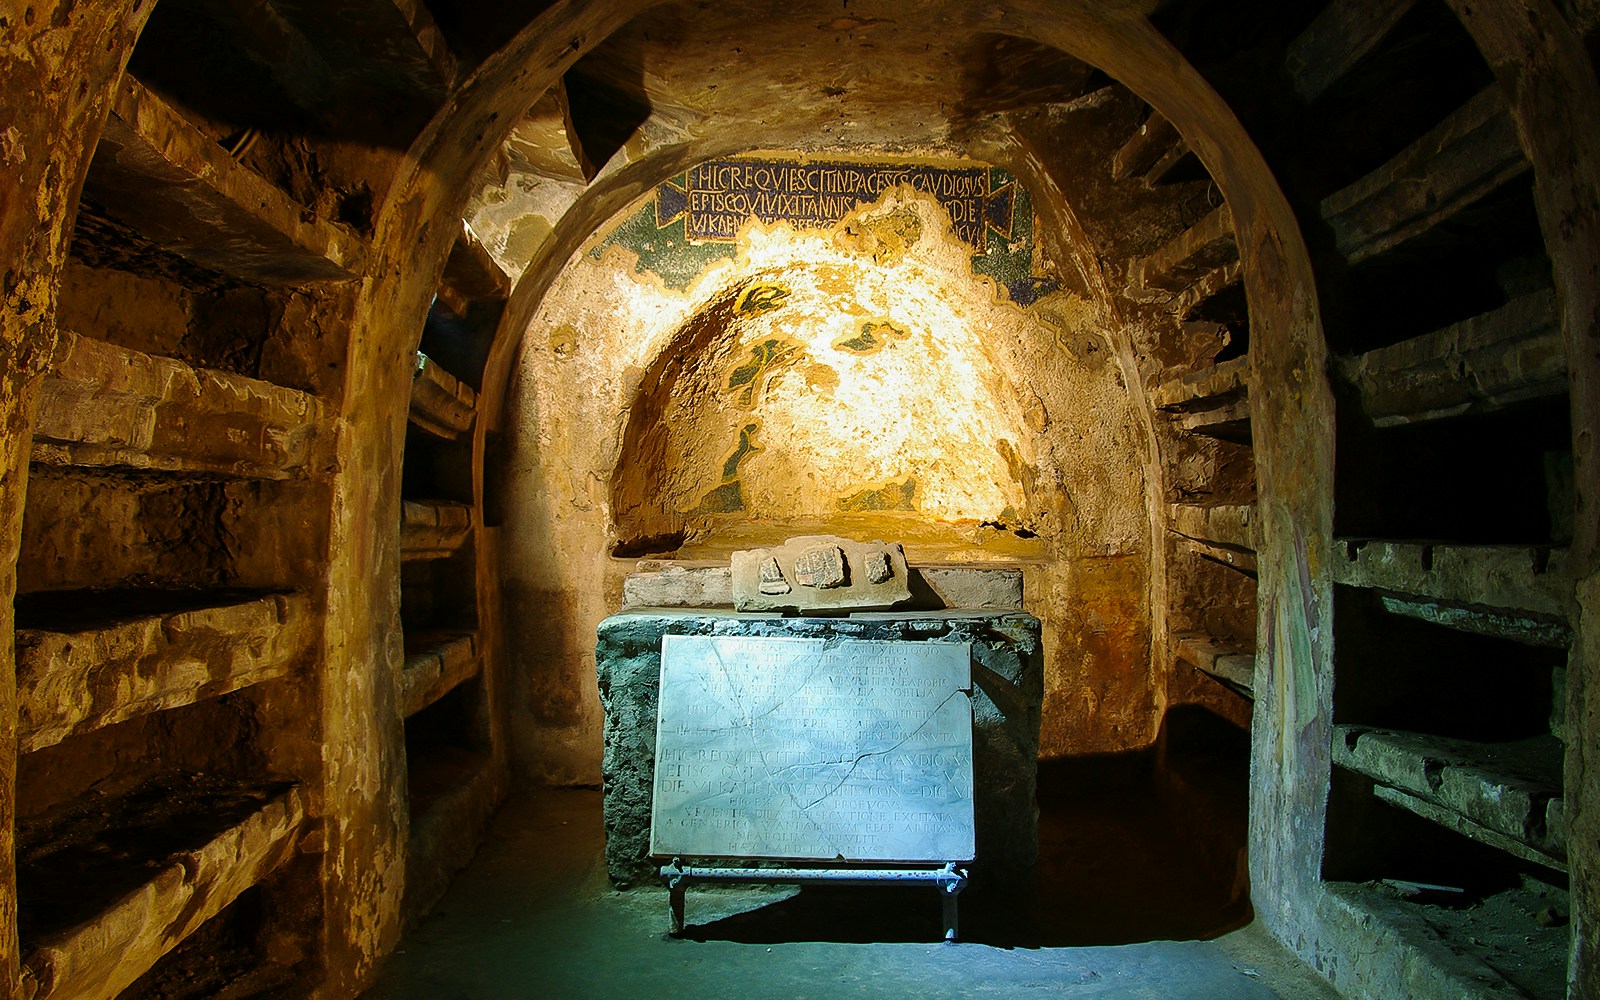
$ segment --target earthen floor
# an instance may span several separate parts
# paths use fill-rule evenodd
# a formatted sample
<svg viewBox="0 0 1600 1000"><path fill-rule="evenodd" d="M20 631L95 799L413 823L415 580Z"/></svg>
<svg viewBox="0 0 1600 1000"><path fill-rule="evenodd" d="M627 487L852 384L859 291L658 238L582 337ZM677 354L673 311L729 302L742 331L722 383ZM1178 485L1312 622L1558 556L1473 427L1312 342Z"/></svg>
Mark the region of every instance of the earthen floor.
<svg viewBox="0 0 1600 1000"><path fill-rule="evenodd" d="M1185 834L1142 814L1137 797L1113 789L1076 804L1071 836L1062 835L1063 811L1046 806L1041 821L1040 892L1031 900L969 891L962 908L963 943L936 944L938 904L929 890L691 889L688 901L689 933L679 940L666 937L667 896L655 885L619 891L608 880L603 866L599 792L534 790L514 797L497 818L483 848L427 919L406 935L366 1000L469 1000L736 997L746 1000L800 1000L1050 996L1325 1000L1335 996L1323 981L1248 921L1248 908L1229 903L1210 886L1185 875L1186 858L1164 856ZM1090 842L1106 845L1099 857L1083 849ZM1060 880L1075 880L1083 890L1076 894Z"/></svg>

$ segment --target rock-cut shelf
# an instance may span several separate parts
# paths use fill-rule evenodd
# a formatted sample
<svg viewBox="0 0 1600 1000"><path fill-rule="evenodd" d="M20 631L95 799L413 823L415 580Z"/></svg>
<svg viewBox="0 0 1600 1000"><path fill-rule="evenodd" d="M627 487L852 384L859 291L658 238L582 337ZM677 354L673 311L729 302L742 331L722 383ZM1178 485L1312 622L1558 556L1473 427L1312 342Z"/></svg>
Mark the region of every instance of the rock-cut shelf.
<svg viewBox="0 0 1600 1000"><path fill-rule="evenodd" d="M19 751L27 753L140 715L179 707L291 674L307 655L319 634L309 598L303 594L230 591L173 592L139 591L131 592L63 592L25 596L18 599L16 641Z"/></svg>
<svg viewBox="0 0 1600 1000"><path fill-rule="evenodd" d="M79 815L34 831L18 829L18 893L22 930L22 995L38 1000L111 1000L214 915L285 862L294 852L306 818L306 796L299 787L194 789L180 778L171 788L153 786L119 801L85 803ZM137 845L137 857L128 857L129 848L108 845ZM127 873L134 873L139 881L128 885Z"/></svg>

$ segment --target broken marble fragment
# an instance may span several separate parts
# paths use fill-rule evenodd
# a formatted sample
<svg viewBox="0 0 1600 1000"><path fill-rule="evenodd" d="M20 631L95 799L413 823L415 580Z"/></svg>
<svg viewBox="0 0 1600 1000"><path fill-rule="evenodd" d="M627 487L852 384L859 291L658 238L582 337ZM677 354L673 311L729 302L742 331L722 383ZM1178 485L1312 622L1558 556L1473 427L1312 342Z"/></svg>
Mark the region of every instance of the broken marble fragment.
<svg viewBox="0 0 1600 1000"><path fill-rule="evenodd" d="M735 610L756 612L792 609L801 612L887 609L910 601L910 579L901 545L879 541L863 542L831 535L793 537L777 547L735 551L730 559ZM769 587L782 579L782 591Z"/></svg>
<svg viewBox="0 0 1600 1000"><path fill-rule="evenodd" d="M792 589L784 576L782 569L775 558L769 558L761 564L759 574L759 590L763 594L776 596L789 593Z"/></svg>
<svg viewBox="0 0 1600 1000"><path fill-rule="evenodd" d="M796 580L802 586L829 589L843 586L847 580L847 571L844 553L837 545L826 544L814 546L802 552L795 561Z"/></svg>
<svg viewBox="0 0 1600 1000"><path fill-rule="evenodd" d="M868 583L873 584L880 584L892 578L893 570L887 553L882 551L873 551L867 553L865 557L865 571Z"/></svg>

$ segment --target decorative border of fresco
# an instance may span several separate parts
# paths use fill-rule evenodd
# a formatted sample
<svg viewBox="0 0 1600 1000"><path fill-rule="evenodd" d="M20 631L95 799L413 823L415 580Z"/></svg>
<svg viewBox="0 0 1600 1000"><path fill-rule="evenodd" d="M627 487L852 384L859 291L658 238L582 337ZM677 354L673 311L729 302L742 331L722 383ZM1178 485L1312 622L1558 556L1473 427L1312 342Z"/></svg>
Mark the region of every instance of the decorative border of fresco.
<svg viewBox="0 0 1600 1000"><path fill-rule="evenodd" d="M1003 285L1013 303L1026 306L1057 288L1060 282L1035 273L1035 218L1029 193L1006 169L980 164L947 165L908 163L820 161L741 157L707 161L670 178L638 212L621 222L590 251L597 260L608 246L622 246L637 254L636 270L654 272L667 287L682 290L711 264L733 255L737 231L752 218L769 225L782 221L801 229L823 229L833 226L858 207L878 200L886 190L903 183L936 197L949 215L955 235L973 249L972 270Z"/></svg>

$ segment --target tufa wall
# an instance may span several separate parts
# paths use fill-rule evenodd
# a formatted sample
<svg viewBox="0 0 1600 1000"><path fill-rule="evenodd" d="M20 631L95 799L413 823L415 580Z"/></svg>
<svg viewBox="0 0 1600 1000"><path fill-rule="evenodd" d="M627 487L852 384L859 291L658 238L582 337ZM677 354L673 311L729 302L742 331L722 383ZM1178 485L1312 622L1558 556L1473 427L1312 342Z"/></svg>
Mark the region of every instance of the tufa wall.
<svg viewBox="0 0 1600 1000"><path fill-rule="evenodd" d="M592 627L616 603L628 547L709 558L789 532L789 520L860 518L929 559L1020 562L1045 631L1045 741L1052 754L1143 743L1166 708L1195 702L1251 727L1250 897L1265 926L1345 990L1360 995L1600 995L1600 658L1596 435L1600 371L1600 11L1592 0L1137 0L851 1L497 4L475 0L214 3L43 0L0 8L0 997L112 996L138 977L246 976L211 988L354 997L465 851L518 759L532 777L593 781L598 738ZM981 393L937 405L995 420L981 433L951 434L870 468L852 441L806 460L832 478L796 479L777 405L834 404L812 427L869 428L870 378L948 341ZM721 229L671 221L699 186L690 171L752 150L794 150L816 162L1006 171L1015 179L1008 236L996 173L976 192L839 181L850 207L769 209L722 200ZM843 315L822 297L824 262L848 262L858 320L826 332L791 319ZM1492 906L1448 907L1386 895L1383 879L1466 886ZM1528 795L1502 796L1502 742L1526 743L1537 770ZM1519 913L1530 888L1559 902L1555 921L1493 927L1493 913ZM430 307L472 331L455 348L428 334ZM675 444L642 415L671 409L697 430ZM118 862L103 836L135 828L140 856ZM959 493L899 467L939 459ZM820 364L840 377L829 397L803 377ZM764 186L727 176L709 190L732 197ZM793 172L768 195L809 195ZM915 413L929 394L891 394Z"/></svg>
<svg viewBox="0 0 1600 1000"><path fill-rule="evenodd" d="M1060 288L1033 237L1032 199L1010 173L980 164L744 158L692 166L622 213L570 260L525 335L512 390L506 491L507 599L513 654L529 700L517 709L535 773L552 780L595 780L600 718L586 636L619 605L620 581L639 554L705 559L812 530L904 541L913 562L1003 561L1027 567L1032 610L1047 623L1045 754L1115 750L1148 743L1156 725L1149 685L1145 499L1132 413L1108 344L1080 297ZM570 626L558 642L548 639L552 616Z"/></svg>

